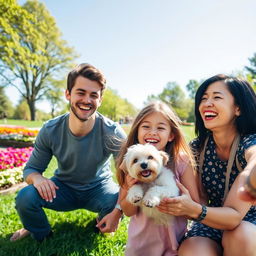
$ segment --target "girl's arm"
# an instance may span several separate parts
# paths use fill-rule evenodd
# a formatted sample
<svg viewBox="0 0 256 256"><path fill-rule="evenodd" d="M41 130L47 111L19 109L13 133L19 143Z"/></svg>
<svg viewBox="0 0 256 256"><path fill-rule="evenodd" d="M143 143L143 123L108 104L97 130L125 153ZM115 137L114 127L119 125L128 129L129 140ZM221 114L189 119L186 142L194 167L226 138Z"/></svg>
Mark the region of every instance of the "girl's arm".
<svg viewBox="0 0 256 256"><path fill-rule="evenodd" d="M200 202L199 196L198 179L198 175L193 169L191 165L189 163L186 168L183 174L180 179L181 184L185 187L186 187L189 192L190 195L193 201L198 202Z"/></svg>
<svg viewBox="0 0 256 256"><path fill-rule="evenodd" d="M120 205L123 211L126 216L130 217L136 214L138 210L139 207L127 201L126 199L129 188L137 182L136 180L128 175L127 175L125 179L125 183L123 187L120 190Z"/></svg>

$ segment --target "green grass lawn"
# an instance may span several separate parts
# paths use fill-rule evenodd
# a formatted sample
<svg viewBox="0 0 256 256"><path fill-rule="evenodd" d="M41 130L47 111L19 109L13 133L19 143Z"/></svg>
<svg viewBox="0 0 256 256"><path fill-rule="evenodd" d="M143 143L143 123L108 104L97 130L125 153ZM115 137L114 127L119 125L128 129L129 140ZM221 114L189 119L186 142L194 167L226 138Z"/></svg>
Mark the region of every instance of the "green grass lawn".
<svg viewBox="0 0 256 256"><path fill-rule="evenodd" d="M118 230L115 234L97 234L93 232L94 224L94 219L98 216L94 213L84 210L78 210L70 212L58 212L47 209L45 210L54 233L53 237L42 243L38 243L30 237L24 239L13 243L9 242L9 239L12 233L22 227L21 223L15 209L14 204L16 194L0 196L0 203L1 207L0 216L0 256L10 255L21 256L29 255L46 256L80 256L84 255L97 256L118 256L123 254L127 238L127 228L129 220L127 217L123 219ZM53 158L44 174L47 177L51 177L57 165L57 160Z"/></svg>
<svg viewBox="0 0 256 256"><path fill-rule="evenodd" d="M57 255L61 256L72 255L74 256L89 255L101 256L106 255L123 255L124 248L127 237L127 230L128 218L125 218L122 222L117 232L112 237L111 233L106 235L93 233L93 221L96 215L85 210L78 210L70 212L57 212L46 209L45 211L52 226L54 233L52 237L42 243L38 243L30 237L24 239L13 243L9 242L10 235L16 230L22 227L14 207L14 201L15 195L9 195L0 197L1 210L0 219L0 256L26 256L24 255L33 256L46 256Z"/></svg>
<svg viewBox="0 0 256 256"><path fill-rule="evenodd" d="M14 206L15 194L0 196L0 256L24 256L28 255L35 256L80 256L84 255L93 256L116 256L123 255L127 237L127 230L129 218L125 217L122 221L119 228L115 234L95 234L93 231L93 221L97 214L84 210L78 210L70 212L57 212L47 209L45 210L54 233L54 236L40 244L35 241L30 237L24 239L13 243L9 242L9 239L12 233L22 227L22 225L17 214ZM8 120L7 124L20 125L30 127L41 127L43 122L39 122ZM53 158L44 174L47 177L51 177L57 165L57 160ZM186 136L187 141L194 137L194 127L186 126L182 127ZM129 127L125 127L126 132L129 132Z"/></svg>
<svg viewBox="0 0 256 256"><path fill-rule="evenodd" d="M195 131L194 133L195 127L193 126L183 126L181 127L183 131L183 132L185 135L186 141L188 142L192 140L194 137L195 139Z"/></svg>
<svg viewBox="0 0 256 256"><path fill-rule="evenodd" d="M28 127L33 128L37 127L41 127L43 125L44 121L35 121L21 120L7 119L6 121L2 119L0 119L0 125L14 125Z"/></svg>

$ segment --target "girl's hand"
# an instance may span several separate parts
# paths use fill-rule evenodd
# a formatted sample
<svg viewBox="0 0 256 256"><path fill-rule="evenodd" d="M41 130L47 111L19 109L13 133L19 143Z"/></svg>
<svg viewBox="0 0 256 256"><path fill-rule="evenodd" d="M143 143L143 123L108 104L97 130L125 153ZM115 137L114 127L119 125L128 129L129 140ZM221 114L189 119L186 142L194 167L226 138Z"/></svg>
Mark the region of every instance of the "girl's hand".
<svg viewBox="0 0 256 256"><path fill-rule="evenodd" d="M192 200L188 190L178 181L176 181L178 186L182 193L181 196L176 197L172 198L164 198L161 202L159 206L157 207L159 211L172 215L177 216L191 216L195 207L196 203Z"/></svg>
<svg viewBox="0 0 256 256"><path fill-rule="evenodd" d="M138 182L135 178L132 178L128 173L125 178L125 183L123 187L125 190L129 190L132 186Z"/></svg>
<svg viewBox="0 0 256 256"><path fill-rule="evenodd" d="M137 213L139 208L133 204L126 200L127 194L128 194L128 190L135 184L137 183L137 180L133 178L129 175L127 174L125 177L125 182L120 191L120 204L124 214L129 217L130 217L136 214Z"/></svg>

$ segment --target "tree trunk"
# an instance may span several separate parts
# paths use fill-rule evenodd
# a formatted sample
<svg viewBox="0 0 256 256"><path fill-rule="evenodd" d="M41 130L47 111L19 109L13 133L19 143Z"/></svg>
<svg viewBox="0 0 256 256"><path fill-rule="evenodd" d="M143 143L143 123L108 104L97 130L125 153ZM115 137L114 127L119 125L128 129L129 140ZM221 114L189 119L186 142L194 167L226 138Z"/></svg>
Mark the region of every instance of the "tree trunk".
<svg viewBox="0 0 256 256"><path fill-rule="evenodd" d="M55 110L53 106L51 109L51 117L54 118L55 116Z"/></svg>
<svg viewBox="0 0 256 256"><path fill-rule="evenodd" d="M30 111L31 121L35 121L36 113L35 105L35 101L33 100L28 100L28 103Z"/></svg>

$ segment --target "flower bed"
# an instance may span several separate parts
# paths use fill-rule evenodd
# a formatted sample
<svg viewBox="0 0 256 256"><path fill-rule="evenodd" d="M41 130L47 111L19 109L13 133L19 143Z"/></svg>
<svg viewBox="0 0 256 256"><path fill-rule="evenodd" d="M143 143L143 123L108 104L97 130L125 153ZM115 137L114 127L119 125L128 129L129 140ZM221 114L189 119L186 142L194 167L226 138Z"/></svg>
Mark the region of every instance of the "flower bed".
<svg viewBox="0 0 256 256"><path fill-rule="evenodd" d="M39 131L38 129L29 129L24 127L12 126L0 126L0 145L4 147L26 147L33 146L34 143L37 135Z"/></svg>
<svg viewBox="0 0 256 256"><path fill-rule="evenodd" d="M9 148L1 150L0 151L0 189L4 189L22 181L23 180L22 175L22 171L26 162L27 162L32 152L33 148L34 147L29 147L27 148Z"/></svg>

